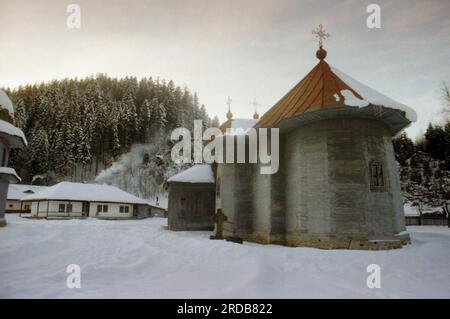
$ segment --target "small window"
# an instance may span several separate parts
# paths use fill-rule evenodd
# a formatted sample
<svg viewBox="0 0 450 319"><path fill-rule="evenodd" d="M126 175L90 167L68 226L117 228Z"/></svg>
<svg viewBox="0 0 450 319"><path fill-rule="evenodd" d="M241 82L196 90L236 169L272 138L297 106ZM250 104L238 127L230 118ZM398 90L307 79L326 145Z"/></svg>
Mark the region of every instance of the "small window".
<svg viewBox="0 0 450 319"><path fill-rule="evenodd" d="M67 204L66 208L66 212L70 213L71 211L72 213L72 204Z"/></svg>
<svg viewBox="0 0 450 319"><path fill-rule="evenodd" d="M65 204L59 204L59 212L65 212Z"/></svg>
<svg viewBox="0 0 450 319"><path fill-rule="evenodd" d="M383 165L377 161L373 161L371 164L371 188L377 190L384 189L385 187L385 181L384 176Z"/></svg>
<svg viewBox="0 0 450 319"><path fill-rule="evenodd" d="M186 194L182 193L184 194L181 194L180 201L181 201L181 205L185 205L186 203L187 198L185 197L187 197Z"/></svg>
<svg viewBox="0 0 450 319"><path fill-rule="evenodd" d="M97 205L97 212L102 212L102 205Z"/></svg>
<svg viewBox="0 0 450 319"><path fill-rule="evenodd" d="M129 206L120 206L120 213L129 213Z"/></svg>
<svg viewBox="0 0 450 319"><path fill-rule="evenodd" d="M13 204L9 204L9 207L12 208L13 206Z"/></svg>
<svg viewBox="0 0 450 319"><path fill-rule="evenodd" d="M24 209L26 210L30 210L30 205L24 205Z"/></svg>
<svg viewBox="0 0 450 319"><path fill-rule="evenodd" d="M108 212L108 205L103 205L103 212Z"/></svg>

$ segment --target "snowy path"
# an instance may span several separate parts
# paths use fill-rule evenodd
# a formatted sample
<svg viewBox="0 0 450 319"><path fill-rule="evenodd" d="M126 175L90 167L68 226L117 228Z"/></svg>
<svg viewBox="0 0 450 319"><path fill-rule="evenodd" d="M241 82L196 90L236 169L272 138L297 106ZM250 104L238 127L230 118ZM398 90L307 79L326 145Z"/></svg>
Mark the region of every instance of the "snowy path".
<svg viewBox="0 0 450 319"><path fill-rule="evenodd" d="M146 220L108 221L91 219L59 221L29 220L7 214L8 226L0 230L0 297L5 298L231 298L351 298L450 298L450 228L436 226L410 227L413 244L399 250L383 251L364 251L322 250L310 248L295 248L247 243L242 245L221 241L210 241L208 232L173 232L165 230L166 219L155 218ZM81 289L67 289L66 284L66 266L73 263L81 265ZM369 289L366 285L366 267L371 263L380 264L382 273L380 289Z"/></svg>

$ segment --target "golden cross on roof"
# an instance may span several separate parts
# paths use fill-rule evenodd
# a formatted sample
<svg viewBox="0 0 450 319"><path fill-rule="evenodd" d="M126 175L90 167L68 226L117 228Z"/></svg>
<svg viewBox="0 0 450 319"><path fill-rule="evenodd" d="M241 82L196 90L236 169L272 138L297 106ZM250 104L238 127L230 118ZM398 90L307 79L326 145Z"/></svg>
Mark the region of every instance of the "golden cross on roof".
<svg viewBox="0 0 450 319"><path fill-rule="evenodd" d="M230 111L231 104L232 102L232 98L231 100L230 96L228 96L226 103L228 106Z"/></svg>
<svg viewBox="0 0 450 319"><path fill-rule="evenodd" d="M312 34L316 36L315 37L319 39L319 47L322 48L323 42L326 38L330 37L330 34L326 32L325 31L322 24L319 24L318 28L312 31Z"/></svg>
<svg viewBox="0 0 450 319"><path fill-rule="evenodd" d="M259 104L256 99L256 98L252 101L254 102L249 103L254 107L255 111L256 111L256 110L259 105Z"/></svg>

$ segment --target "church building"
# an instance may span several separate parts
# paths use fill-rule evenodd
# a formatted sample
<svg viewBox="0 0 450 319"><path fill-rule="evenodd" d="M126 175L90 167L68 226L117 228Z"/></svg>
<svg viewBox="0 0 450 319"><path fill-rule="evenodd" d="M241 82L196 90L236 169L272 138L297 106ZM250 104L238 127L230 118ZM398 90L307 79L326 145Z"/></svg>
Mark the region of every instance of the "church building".
<svg viewBox="0 0 450 319"><path fill-rule="evenodd" d="M280 166L277 174L265 175L260 173L260 164L238 163L217 164L216 177L216 211L223 216L219 235L260 243L338 249L385 249L398 248L409 242L409 236L406 232L402 196L392 142L392 138L416 119L416 114L412 109L381 94L343 73L326 62L327 53L321 46L316 54L318 62L308 74L259 119L255 116L255 120L233 120L230 109L222 128L241 126L260 128L278 128L280 139L279 152Z"/></svg>

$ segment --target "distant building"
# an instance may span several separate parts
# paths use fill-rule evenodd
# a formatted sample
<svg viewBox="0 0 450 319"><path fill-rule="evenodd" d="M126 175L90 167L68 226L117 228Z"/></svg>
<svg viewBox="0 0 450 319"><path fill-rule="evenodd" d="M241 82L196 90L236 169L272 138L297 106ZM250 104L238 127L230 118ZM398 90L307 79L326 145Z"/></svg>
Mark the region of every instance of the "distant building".
<svg viewBox="0 0 450 319"><path fill-rule="evenodd" d="M166 207L160 206L160 202L156 202L148 201L146 206L140 205L138 206L137 217L139 219L151 217L163 217L161 218L167 217L167 205Z"/></svg>
<svg viewBox="0 0 450 319"><path fill-rule="evenodd" d="M420 213L418 205L413 205L410 203L406 203L404 206L405 222L406 226L416 226L425 225L429 226L433 225L440 226L450 226L448 218L444 212L435 208L431 207L421 207L423 213Z"/></svg>
<svg viewBox="0 0 450 319"><path fill-rule="evenodd" d="M43 190L47 188L46 186L27 185L17 184L9 185L5 209L6 213L31 213L31 202L26 202L21 200L25 197Z"/></svg>
<svg viewBox="0 0 450 319"><path fill-rule="evenodd" d="M214 226L214 220L215 184L213 171L210 165L196 165L168 179L169 192L168 209L168 228L171 230L213 230Z"/></svg>
<svg viewBox="0 0 450 319"><path fill-rule="evenodd" d="M153 205L154 204L149 204L149 217L167 217L167 208L162 207Z"/></svg>
<svg viewBox="0 0 450 319"><path fill-rule="evenodd" d="M26 139L22 131L13 125L14 121L14 110L12 102L4 92L0 89L0 227L7 225L4 217L8 188L10 183L16 183L20 181L20 177L18 176L13 168L7 167L9 158L10 149L15 148L21 148L27 145Z"/></svg>
<svg viewBox="0 0 450 319"><path fill-rule="evenodd" d="M139 211L144 211L148 209L148 202L113 186L104 185L62 182L37 193L24 197L22 201L27 202L31 202L31 215L35 217L90 217L118 219L137 218Z"/></svg>

